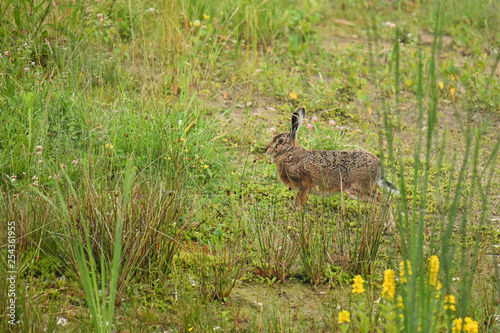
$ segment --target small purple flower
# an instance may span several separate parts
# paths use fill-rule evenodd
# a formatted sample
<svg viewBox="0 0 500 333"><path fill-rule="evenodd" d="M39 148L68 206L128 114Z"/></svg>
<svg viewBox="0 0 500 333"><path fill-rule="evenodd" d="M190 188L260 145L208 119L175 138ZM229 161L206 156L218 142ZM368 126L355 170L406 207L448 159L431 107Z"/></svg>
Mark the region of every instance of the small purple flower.
<svg viewBox="0 0 500 333"><path fill-rule="evenodd" d="M340 127L338 126L334 127L337 129L340 129Z"/></svg>
<svg viewBox="0 0 500 333"><path fill-rule="evenodd" d="M27 67L25 67L24 70L25 72L29 72L30 69Z"/></svg>
<svg viewBox="0 0 500 333"><path fill-rule="evenodd" d="M326 139L331 139L330 135L328 135L327 134Z"/></svg>
<svg viewBox="0 0 500 333"><path fill-rule="evenodd" d="M273 127L271 129L270 127L270 131L273 133L276 133L276 129Z"/></svg>
<svg viewBox="0 0 500 333"><path fill-rule="evenodd" d="M258 117L259 115L259 113L254 113L253 116Z"/></svg>
<svg viewBox="0 0 500 333"><path fill-rule="evenodd" d="M333 120L332 119L329 123L330 126L335 126L335 121Z"/></svg>
<svg viewBox="0 0 500 333"><path fill-rule="evenodd" d="M4 54L5 56L9 56L10 55L9 51L5 51Z"/></svg>
<svg viewBox="0 0 500 333"><path fill-rule="evenodd" d="M315 116L313 116L312 119L313 122L317 122L318 120L319 119Z"/></svg>
<svg viewBox="0 0 500 333"><path fill-rule="evenodd" d="M312 129L313 127L313 125L309 123L306 125L308 129Z"/></svg>

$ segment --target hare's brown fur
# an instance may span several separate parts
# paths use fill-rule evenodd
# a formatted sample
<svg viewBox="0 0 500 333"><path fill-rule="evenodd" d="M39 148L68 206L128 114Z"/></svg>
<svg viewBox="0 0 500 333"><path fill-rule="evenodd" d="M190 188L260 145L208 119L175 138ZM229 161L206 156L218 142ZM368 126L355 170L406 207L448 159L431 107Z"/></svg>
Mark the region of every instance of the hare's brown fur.
<svg viewBox="0 0 500 333"><path fill-rule="evenodd" d="M368 201L373 198L376 203L380 203L382 196L377 190L377 186L397 192L396 188L382 177L380 160L372 154L363 150L336 151L314 150L308 150L298 145L296 135L306 112L300 108L292 117L292 127L291 131L275 135L271 142L266 146L266 153L274 158L281 181L290 188L299 189L297 198L301 206L305 204L309 193L331 195L343 192L353 199L364 201Z"/></svg>

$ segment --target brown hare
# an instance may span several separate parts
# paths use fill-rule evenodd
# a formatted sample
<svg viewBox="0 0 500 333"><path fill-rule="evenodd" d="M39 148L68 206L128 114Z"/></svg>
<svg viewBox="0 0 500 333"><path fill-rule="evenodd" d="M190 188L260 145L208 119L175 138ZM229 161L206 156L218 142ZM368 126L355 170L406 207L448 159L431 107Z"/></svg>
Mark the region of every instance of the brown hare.
<svg viewBox="0 0 500 333"><path fill-rule="evenodd" d="M398 189L390 182L383 177L380 160L372 154L363 150L334 151L316 150L308 150L298 145L297 140L297 133L303 122L305 115L305 108L300 108L291 116L291 128L289 132L277 134L266 147L266 153L271 156L276 165L279 176L282 182L290 188L298 189L297 202L302 206L306 203L309 193L331 195L343 192L350 198L362 201L369 201L373 198L374 202L378 204L382 201L382 195L376 190L377 186L394 194L399 194ZM389 229L393 227L394 220L389 212Z"/></svg>

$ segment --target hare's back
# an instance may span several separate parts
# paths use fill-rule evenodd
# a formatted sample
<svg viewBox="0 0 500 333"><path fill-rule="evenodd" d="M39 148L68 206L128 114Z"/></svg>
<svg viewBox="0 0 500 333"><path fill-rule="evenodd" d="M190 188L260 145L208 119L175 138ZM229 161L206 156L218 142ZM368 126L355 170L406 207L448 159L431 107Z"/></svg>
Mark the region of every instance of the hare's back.
<svg viewBox="0 0 500 333"><path fill-rule="evenodd" d="M346 167L351 167L373 166L377 167L381 164L378 158L372 154L364 150L348 150L338 151L316 150L310 150L307 158L308 162L319 165L323 167L327 167L331 166L342 165Z"/></svg>
<svg viewBox="0 0 500 333"><path fill-rule="evenodd" d="M380 175L380 162L378 158L369 152L362 150L330 151L320 150L310 151L305 161L312 179L317 184L326 182L330 184L338 183L340 178L344 183L359 182L367 184L376 181Z"/></svg>

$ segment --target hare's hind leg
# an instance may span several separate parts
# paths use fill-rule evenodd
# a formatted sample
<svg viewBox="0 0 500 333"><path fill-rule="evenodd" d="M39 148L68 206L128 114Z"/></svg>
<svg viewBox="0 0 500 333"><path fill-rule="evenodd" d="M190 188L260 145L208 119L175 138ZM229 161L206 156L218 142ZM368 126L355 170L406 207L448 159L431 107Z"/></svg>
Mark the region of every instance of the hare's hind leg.
<svg viewBox="0 0 500 333"><path fill-rule="evenodd" d="M341 190L351 199L358 200L356 201L369 202L368 197L361 187L356 184L351 184L351 185ZM345 212L343 196L341 196L341 201L342 213L345 214Z"/></svg>
<svg viewBox="0 0 500 333"><path fill-rule="evenodd" d="M375 189L373 196L373 203L379 206L380 211L379 220L381 223L384 222L384 232L387 234L391 234L395 231L396 227L390 203L387 197L384 197L380 192Z"/></svg>
<svg viewBox="0 0 500 333"><path fill-rule="evenodd" d="M396 230L396 225L395 221L391 208L389 204L387 204L387 208L388 214L387 222L385 226L385 232L391 234L395 232Z"/></svg>
<svg viewBox="0 0 500 333"><path fill-rule="evenodd" d="M384 227L384 232L388 234L392 234L396 229L396 225L394 217L392 213L391 205L388 197L384 197L379 191L375 190L374 199L375 203L380 206L380 222L385 220Z"/></svg>
<svg viewBox="0 0 500 333"><path fill-rule="evenodd" d="M368 191L362 188L356 184L352 184L352 185L348 187L343 189L343 191L349 198L360 201L367 202L369 201L369 195Z"/></svg>
<svg viewBox="0 0 500 333"><path fill-rule="evenodd" d="M388 202L383 203L385 199L380 192L375 189L371 191L367 188L362 188L356 184L351 186L344 190L348 197L359 201L367 202L371 202L376 205L380 207L380 211L378 219L380 224L385 220L384 226L384 230L389 233L394 232L396 227L394 218L392 214L390 203ZM387 211L386 215L384 213Z"/></svg>

